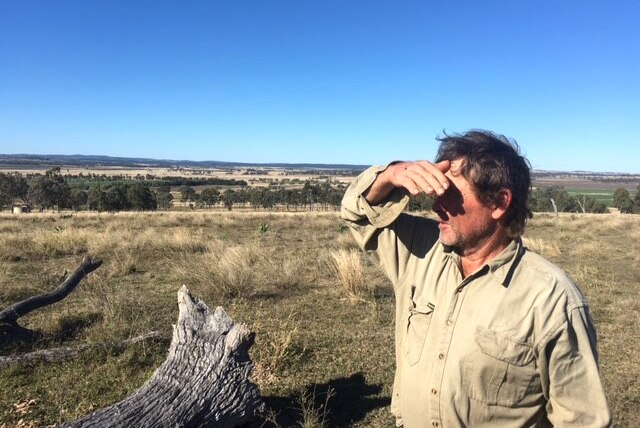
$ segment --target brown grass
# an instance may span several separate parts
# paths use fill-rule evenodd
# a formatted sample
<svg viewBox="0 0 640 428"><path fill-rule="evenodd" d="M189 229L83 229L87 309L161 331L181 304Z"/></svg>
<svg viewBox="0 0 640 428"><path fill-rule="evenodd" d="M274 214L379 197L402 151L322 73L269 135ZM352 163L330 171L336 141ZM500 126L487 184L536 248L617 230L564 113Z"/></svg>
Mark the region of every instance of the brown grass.
<svg viewBox="0 0 640 428"><path fill-rule="evenodd" d="M390 426L392 422L387 409L394 372L393 343L394 296L389 283L370 258L357 250L349 232L342 229L337 213L174 213L160 213L0 215L0 307L58 286L65 272L74 268L86 253L104 260L104 265L85 280L66 300L22 318L22 325L45 334L39 341L15 345L0 344L0 354L10 354L62 345L123 340L155 329L169 335L177 314L175 292L184 283L211 307L222 304L234 319L246 322L257 335L251 353L257 367L253 375L270 407L272 416L265 416L265 426ZM601 370L609 400L618 426L640 427L640 367L637 362L640 351L640 215L536 215L525 234L525 244L570 272L589 300L598 332ZM39 426L67 421L119 400L138 388L165 358L168 342L138 344L118 353L105 347L64 363L6 368L0 374L0 426ZM349 403L349 412L344 414L344 402ZM326 402L327 391L335 394Z"/></svg>
<svg viewBox="0 0 640 428"><path fill-rule="evenodd" d="M331 263L330 267L336 276L340 285L346 296L350 301L363 301L372 296L373 290L366 279L362 259L363 256L361 252L355 249L339 249L331 252Z"/></svg>

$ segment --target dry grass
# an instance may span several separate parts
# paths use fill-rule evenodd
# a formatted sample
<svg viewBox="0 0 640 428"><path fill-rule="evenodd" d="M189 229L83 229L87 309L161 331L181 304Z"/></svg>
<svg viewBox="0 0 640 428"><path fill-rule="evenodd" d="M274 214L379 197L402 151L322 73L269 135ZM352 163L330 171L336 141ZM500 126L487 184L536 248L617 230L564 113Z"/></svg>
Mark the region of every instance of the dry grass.
<svg viewBox="0 0 640 428"><path fill-rule="evenodd" d="M360 251L353 249L339 249L331 252L331 263L330 267L336 276L343 292L350 301L365 301L372 296L374 290L371 285L366 279L362 259L363 255Z"/></svg>
<svg viewBox="0 0 640 428"><path fill-rule="evenodd" d="M61 302L20 319L22 324L45 335L38 341L9 346L0 342L0 355L77 343L117 341L153 330L162 330L168 337L177 314L175 292L184 282L211 307L222 304L234 319L246 322L257 335L251 352L256 365L254 376L274 416L264 416L264 426L390 426L392 422L387 410L393 377L393 341L394 295L387 281L370 259L357 249L348 231L343 229L336 213L240 213L175 212L159 213L0 215L0 307L58 286L64 271L73 269L86 253L104 260L104 265L80 284L77 290ZM598 332L602 377L618 426L640 427L640 367L637 363L640 347L640 215L539 215L530 222L524 244L568 270L589 299ZM166 356L168 342L139 344L119 352L104 348L64 363L8 368L0 371L0 412L0 426L39 426L67 421L123 398L141 385Z"/></svg>
<svg viewBox="0 0 640 428"><path fill-rule="evenodd" d="M523 241L524 245L530 250L539 254L547 258L552 259L561 255L560 248L557 242L551 241L547 239L539 238L524 238Z"/></svg>
<svg viewBox="0 0 640 428"><path fill-rule="evenodd" d="M334 393L330 389L325 395L324 403L317 406L318 398L316 395L316 390L309 391L304 391L300 394L298 402L299 404L302 417L302 421L298 422L301 428L327 428L329 425L328 415L329 403Z"/></svg>

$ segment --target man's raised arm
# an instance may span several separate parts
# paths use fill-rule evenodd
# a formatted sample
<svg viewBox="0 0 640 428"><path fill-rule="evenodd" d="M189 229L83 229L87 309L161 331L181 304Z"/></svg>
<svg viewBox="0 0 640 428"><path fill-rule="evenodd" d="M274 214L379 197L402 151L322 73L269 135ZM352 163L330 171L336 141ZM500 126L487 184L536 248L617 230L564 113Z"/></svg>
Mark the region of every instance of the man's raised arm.
<svg viewBox="0 0 640 428"><path fill-rule="evenodd" d="M363 195L369 204L376 205L383 201L394 188L404 188L414 196L420 193L424 193L430 196L441 195L445 192L449 185L449 180L444 174L449 170L450 162L447 160L434 164L427 161L399 162L390 164L386 169L377 175L376 179Z"/></svg>
<svg viewBox="0 0 640 428"><path fill-rule="evenodd" d="M378 259L383 269L394 285L401 275L411 254L411 248L413 244L423 247L431 247L437 238L438 230L436 225L424 226L430 220L413 216L401 215L409 200L408 193L413 196L423 193L433 196L444 192L449 183L443 172L448 171L449 161L433 164L424 160L415 162L396 162L384 167L372 167L363 172L348 188L342 200L341 217L347 221L358 244L362 249L372 252ZM414 230L420 224L430 232L419 235L425 242L419 242L415 239Z"/></svg>

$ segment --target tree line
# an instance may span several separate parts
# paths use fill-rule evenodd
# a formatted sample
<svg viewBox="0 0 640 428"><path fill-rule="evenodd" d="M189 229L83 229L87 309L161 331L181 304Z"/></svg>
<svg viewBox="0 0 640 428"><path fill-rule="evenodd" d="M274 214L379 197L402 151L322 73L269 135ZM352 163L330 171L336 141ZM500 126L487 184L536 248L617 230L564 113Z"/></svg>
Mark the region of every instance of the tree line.
<svg viewBox="0 0 640 428"><path fill-rule="evenodd" d="M72 209L77 210L86 209L100 211L140 210L155 210L157 206L157 196L147 183L141 181L124 184L107 185L104 189L99 185L90 188L70 187L67 181L60 172L60 168L56 167L47 171L44 175L38 175L29 179L25 178L20 173L10 174L0 173L0 209L7 206L23 205L33 209L45 210L52 209Z"/></svg>
<svg viewBox="0 0 640 428"><path fill-rule="evenodd" d="M249 207L253 209L272 209L276 207L288 210L311 209L335 210L339 209L342 197L347 187L343 184L332 185L328 182L316 183L306 182L301 189L288 189L282 188L274 189L267 187L259 187L236 189L228 189L221 191L213 187L207 188L198 193L192 187L183 186L179 189L181 202L200 208L209 208L220 204L230 211L235 207Z"/></svg>
<svg viewBox="0 0 640 428"><path fill-rule="evenodd" d="M78 183L63 176L58 168L52 168L43 175L25 177L18 173L0 173L0 209L17 205L25 205L33 210L66 209L100 211L114 211L167 209L177 205L173 194L179 194L179 202L188 207L199 208L223 207L229 210L236 208L303 210L315 209L335 210L339 208L346 186L341 183L333 184L329 181L317 183L308 181L300 188L240 187L223 189L213 186L207 187L199 192L188 184L208 182L208 179L194 181L173 179L165 181L143 180L119 181L103 181ZM530 207L534 212L558 212L601 213L608 212L607 205L588 195L571 195L561 185L534 189L531 194ZM612 205L624 213L640 213L640 184L633 198L627 189L620 188L614 192ZM411 199L408 209L412 211L429 211L434 199L423 195ZM174 183L179 185L177 192L171 188Z"/></svg>
<svg viewBox="0 0 640 428"><path fill-rule="evenodd" d="M61 173L59 168L54 168L41 175L25 177L18 173L8 174L0 173L0 209L22 204L32 210L67 209L117 212L115 211L170 209L175 203L171 184L183 184L178 188L179 200L184 205L196 208L224 207L229 210L240 207L250 207L254 209L272 209L277 206L287 209L338 209L346 187L342 184L333 185L329 182L317 183L306 182L301 189L274 189L263 187L248 188L243 180L184 179L158 180L126 180L106 181L99 179L95 182L67 180ZM195 183L199 185L211 182L240 185L236 188L223 190L216 187L208 187L199 192L185 183Z"/></svg>
<svg viewBox="0 0 640 428"><path fill-rule="evenodd" d="M534 189L531 193L529 204L532 211L537 212L565 212L588 213L605 213L609 212L607 205L593 197L588 195L570 195L567 190L560 186L550 186L552 187L538 188ZM640 213L640 185L639 183L634 198L631 198L629 191L623 188L619 188L614 192L612 206L619 209L623 213Z"/></svg>

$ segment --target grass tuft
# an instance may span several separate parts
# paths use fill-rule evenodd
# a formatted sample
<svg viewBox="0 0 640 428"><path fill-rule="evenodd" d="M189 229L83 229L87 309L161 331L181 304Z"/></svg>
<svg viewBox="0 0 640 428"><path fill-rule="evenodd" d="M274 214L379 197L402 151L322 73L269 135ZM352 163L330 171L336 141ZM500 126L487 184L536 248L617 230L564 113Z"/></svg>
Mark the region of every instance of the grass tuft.
<svg viewBox="0 0 640 428"><path fill-rule="evenodd" d="M331 252L331 260L330 267L336 276L341 287L347 298L352 302L368 300L373 294L373 290L368 281L366 281L361 252L357 250L351 250L339 249Z"/></svg>

